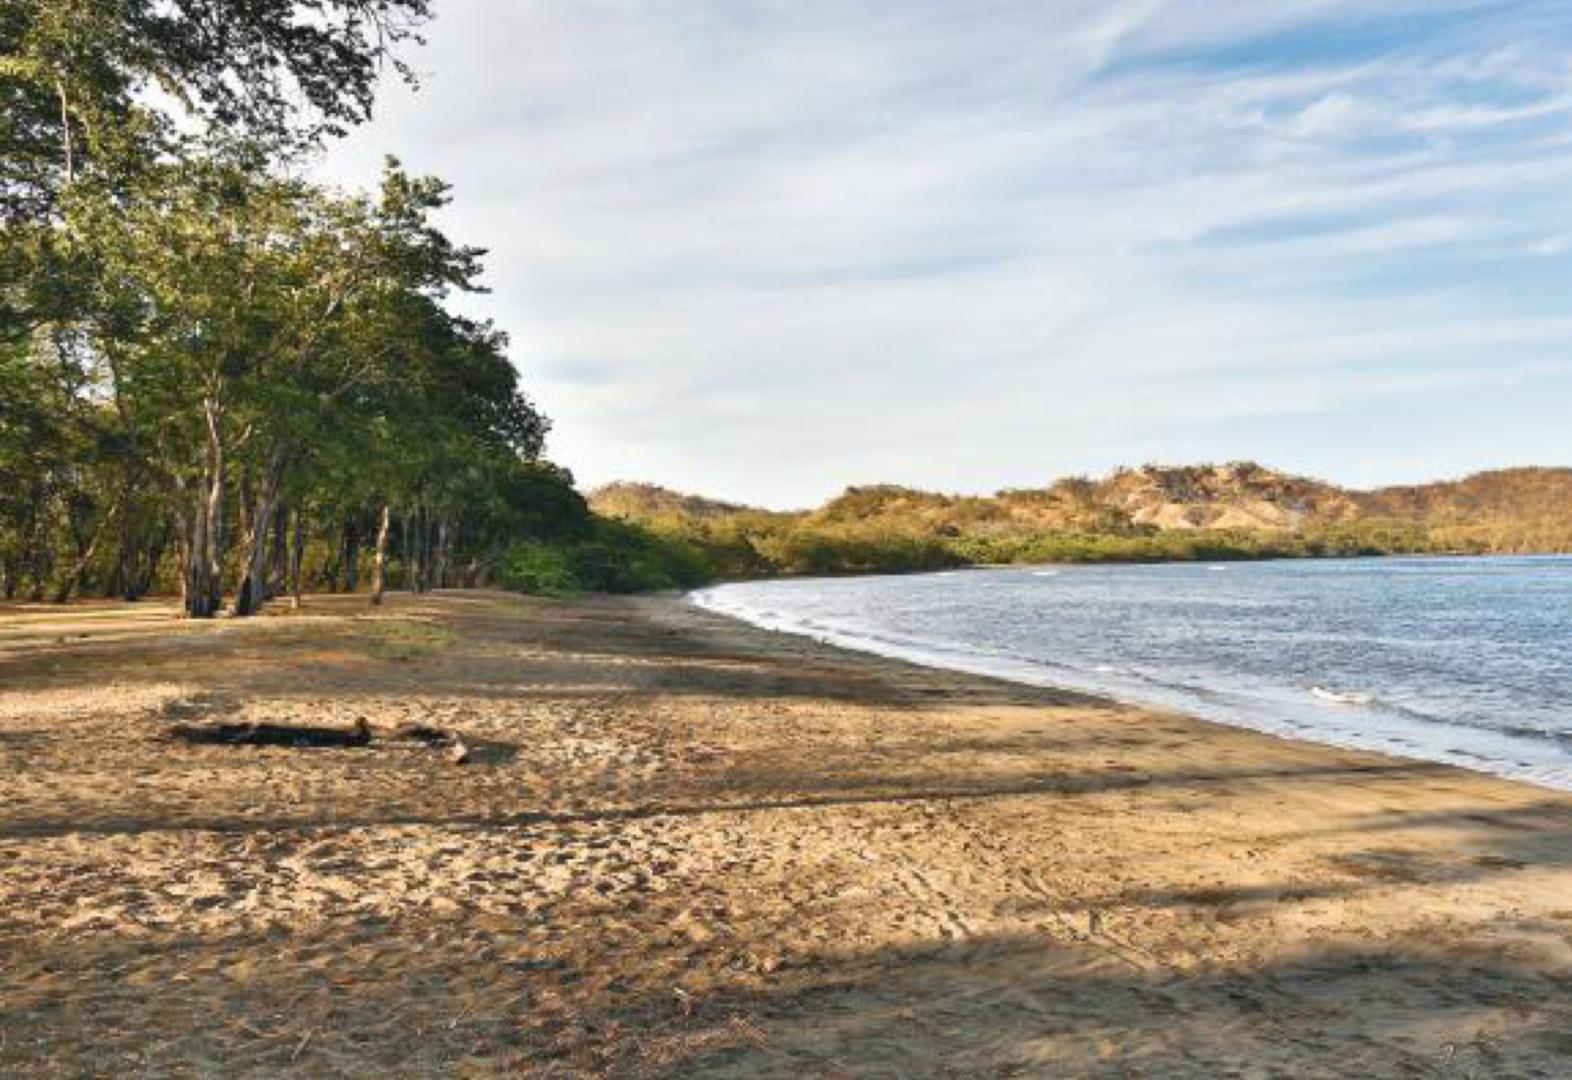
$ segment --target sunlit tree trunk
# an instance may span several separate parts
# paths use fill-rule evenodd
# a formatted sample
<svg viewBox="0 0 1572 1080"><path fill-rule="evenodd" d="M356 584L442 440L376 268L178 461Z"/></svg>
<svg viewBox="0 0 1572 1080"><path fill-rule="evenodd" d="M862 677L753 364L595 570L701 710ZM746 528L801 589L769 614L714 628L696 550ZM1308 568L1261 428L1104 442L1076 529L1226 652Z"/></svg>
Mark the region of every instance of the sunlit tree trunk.
<svg viewBox="0 0 1572 1080"><path fill-rule="evenodd" d="M255 499L254 511L241 547L242 578L235 601L234 612L237 616L250 616L260 612L265 602L265 582L268 529L276 526L279 490L286 458L285 452L281 447L272 454Z"/></svg>
<svg viewBox="0 0 1572 1080"><path fill-rule="evenodd" d="M307 525L305 516L297 506L293 512L292 544L289 555L288 582L291 598L291 608L298 611L301 606L303 561L307 538Z"/></svg>
<svg viewBox="0 0 1572 1080"><path fill-rule="evenodd" d="M390 525L390 506L384 503L380 512L375 551L371 602L376 606L382 603L386 584L387 544Z"/></svg>
<svg viewBox="0 0 1572 1080"><path fill-rule="evenodd" d="M210 618L218 613L222 597L223 516L225 492L225 460L222 433L222 407L211 394L203 403L206 432L203 473L195 494L195 505L185 524L184 608L188 618Z"/></svg>

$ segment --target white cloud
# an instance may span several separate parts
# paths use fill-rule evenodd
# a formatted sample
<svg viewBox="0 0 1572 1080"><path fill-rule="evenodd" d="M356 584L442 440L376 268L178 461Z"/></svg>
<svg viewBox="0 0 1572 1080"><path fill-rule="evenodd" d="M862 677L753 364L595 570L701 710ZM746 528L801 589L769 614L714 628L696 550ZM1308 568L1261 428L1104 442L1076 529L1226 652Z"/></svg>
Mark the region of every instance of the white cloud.
<svg viewBox="0 0 1572 1080"><path fill-rule="evenodd" d="M1326 415L1405 395L1410 408L1456 408L1445 392L1515 370L1522 381L1565 387L1554 358L1572 356L1562 297L1535 285L1572 236L1569 38L1533 1L1425 4L1300 0L1258 5L1196 5L1147 0L978 3L746 0L540 0L508 6L456 0L440 5L421 94L390 93L380 120L330 157L325 175L363 179L383 149L456 182L455 232L492 248L492 294L481 305L512 332L530 387L558 422L552 450L590 482L626 475L774 503L810 502L849 482L893 479L983 490L1178 447L1232 458L1231 424L1254 417ZM1371 451L1328 438L1297 466L1361 470Z"/></svg>

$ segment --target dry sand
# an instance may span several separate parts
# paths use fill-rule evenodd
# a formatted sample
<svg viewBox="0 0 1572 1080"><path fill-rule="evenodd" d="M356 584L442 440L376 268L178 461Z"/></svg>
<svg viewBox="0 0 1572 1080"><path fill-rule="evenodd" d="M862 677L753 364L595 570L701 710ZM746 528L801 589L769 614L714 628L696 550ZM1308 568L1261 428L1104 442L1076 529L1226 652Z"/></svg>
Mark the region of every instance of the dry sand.
<svg viewBox="0 0 1572 1080"><path fill-rule="evenodd" d="M1169 715L860 656L751 629L666 598L557 603L451 593L369 611L355 599L311 600L301 615L191 625L159 605L0 609L0 1075L1076 1076L1572 1076L1572 798L1453 769L1288 742ZM373 725L371 745L346 749L192 745L168 739L172 725L246 721L352 728L359 717ZM409 722L457 730L472 750L468 765L389 732Z"/></svg>

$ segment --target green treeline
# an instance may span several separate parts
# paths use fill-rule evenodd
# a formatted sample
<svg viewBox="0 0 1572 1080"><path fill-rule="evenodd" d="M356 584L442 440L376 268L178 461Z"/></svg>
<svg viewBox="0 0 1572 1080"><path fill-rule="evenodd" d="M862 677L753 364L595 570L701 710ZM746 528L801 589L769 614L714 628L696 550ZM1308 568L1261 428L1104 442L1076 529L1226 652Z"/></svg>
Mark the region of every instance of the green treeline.
<svg viewBox="0 0 1572 1080"><path fill-rule="evenodd" d="M657 520L642 523L644 529L685 552L695 553L708 579L808 575L921 572L980 565L1127 562L1218 561L1314 557L1347 557L1479 550L1437 545L1419 529L1398 525L1327 529L1293 535L1237 530L1162 531L1150 528L1124 533L1052 531L1014 535L925 535L884 524L864 526L804 521L771 515L760 518L714 522Z"/></svg>
<svg viewBox="0 0 1572 1080"><path fill-rule="evenodd" d="M380 70L403 71L397 48L417 38L428 1L123 0L110 4L23 0L0 10L0 595L37 600L179 592L188 615L253 614L271 597L311 590L420 589L501 581L544 545L574 554L573 575L593 587L637 587L658 574L631 527L597 521L564 472L540 458L548 421L523 392L500 330L456 311L454 296L479 290L482 252L447 237L435 220L450 195L439 179L411 175L390 159L375 191L340 191L300 179L307 155L369 113Z"/></svg>

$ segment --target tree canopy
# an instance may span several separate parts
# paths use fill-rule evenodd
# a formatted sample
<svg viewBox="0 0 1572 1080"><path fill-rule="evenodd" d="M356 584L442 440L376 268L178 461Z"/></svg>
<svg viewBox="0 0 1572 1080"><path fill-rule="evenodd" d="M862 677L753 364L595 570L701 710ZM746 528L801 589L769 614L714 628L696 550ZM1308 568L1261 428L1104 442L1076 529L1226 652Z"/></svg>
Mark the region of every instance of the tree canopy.
<svg viewBox="0 0 1572 1080"><path fill-rule="evenodd" d="M186 135L204 132L247 138L279 152L311 146L369 117L380 77L386 69L411 77L397 49L416 40L429 14L429 0L13 0L0 10L0 206L11 219L46 214L61 188L97 166L122 175L156 152L171 152Z"/></svg>

